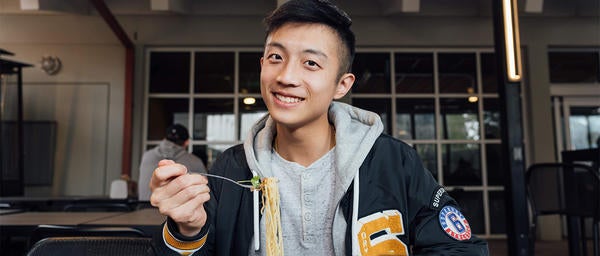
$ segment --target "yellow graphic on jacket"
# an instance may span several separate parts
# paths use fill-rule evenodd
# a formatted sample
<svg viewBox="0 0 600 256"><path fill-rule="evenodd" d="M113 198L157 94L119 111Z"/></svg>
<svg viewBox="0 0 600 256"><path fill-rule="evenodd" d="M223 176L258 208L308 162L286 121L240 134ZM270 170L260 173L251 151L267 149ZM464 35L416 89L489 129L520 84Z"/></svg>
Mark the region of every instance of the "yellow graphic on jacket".
<svg viewBox="0 0 600 256"><path fill-rule="evenodd" d="M358 229L359 227L358 238L361 254L362 256L374 255L398 255L409 256L408 247L397 236L405 234L403 225L402 214L397 210L386 210L386 211L374 213L358 220Z"/></svg>

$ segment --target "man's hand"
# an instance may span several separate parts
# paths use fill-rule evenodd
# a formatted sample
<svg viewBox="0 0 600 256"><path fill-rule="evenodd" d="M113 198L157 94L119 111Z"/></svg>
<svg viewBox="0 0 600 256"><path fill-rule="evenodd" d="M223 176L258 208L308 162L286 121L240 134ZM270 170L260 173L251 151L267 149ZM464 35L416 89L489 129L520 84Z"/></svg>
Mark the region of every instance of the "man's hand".
<svg viewBox="0 0 600 256"><path fill-rule="evenodd" d="M187 236L192 236L197 235L205 224L207 219L206 211L202 205L210 199L208 183L206 177L196 174L189 174L186 167L171 160L161 160L158 164L158 168L154 171L149 185L152 192L150 200L151 204L159 209L160 213L168 216L174 220L177 224L181 234Z"/></svg>

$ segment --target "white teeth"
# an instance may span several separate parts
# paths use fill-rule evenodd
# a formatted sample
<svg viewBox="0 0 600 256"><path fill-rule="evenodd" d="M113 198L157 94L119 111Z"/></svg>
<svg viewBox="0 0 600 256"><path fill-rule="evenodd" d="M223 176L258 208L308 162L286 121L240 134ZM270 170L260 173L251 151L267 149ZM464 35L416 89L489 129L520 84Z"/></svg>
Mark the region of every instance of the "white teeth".
<svg viewBox="0 0 600 256"><path fill-rule="evenodd" d="M284 96L277 94L275 94L276 98L286 103L296 103L302 101L302 99L301 98L291 97Z"/></svg>

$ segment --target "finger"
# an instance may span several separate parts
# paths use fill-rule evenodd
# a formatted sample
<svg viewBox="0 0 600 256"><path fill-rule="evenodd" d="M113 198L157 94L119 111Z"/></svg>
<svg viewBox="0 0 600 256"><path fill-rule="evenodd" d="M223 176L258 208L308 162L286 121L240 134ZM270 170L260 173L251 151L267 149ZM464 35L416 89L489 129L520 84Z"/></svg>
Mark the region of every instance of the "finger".
<svg viewBox="0 0 600 256"><path fill-rule="evenodd" d="M197 174L185 174L177 177L167 182L163 185L153 188L153 191L151 200L156 201L159 205L161 200L169 200L170 198L175 196L179 193L193 186L204 185L205 187L208 183L207 178Z"/></svg>
<svg viewBox="0 0 600 256"><path fill-rule="evenodd" d="M206 213L203 204L210 199L210 195L207 193L203 193L190 200L183 204L171 209L167 211L167 215L171 217L174 221L186 225L197 227L201 227L205 224L206 220Z"/></svg>
<svg viewBox="0 0 600 256"><path fill-rule="evenodd" d="M170 164L164 165L158 167L153 173L150 185L152 187L156 187L161 186L165 184L169 181L175 178L187 173L187 169L184 165L174 163Z"/></svg>
<svg viewBox="0 0 600 256"><path fill-rule="evenodd" d="M187 188L178 192L178 193L171 197L162 201L159 206L160 210L167 212L186 204L190 202L199 199L203 199L198 203L202 204L210 198L209 194L210 190L207 185L195 185Z"/></svg>
<svg viewBox="0 0 600 256"><path fill-rule="evenodd" d="M170 164L174 164L175 162L172 160L164 159L160 161L159 160L158 167L159 167Z"/></svg>

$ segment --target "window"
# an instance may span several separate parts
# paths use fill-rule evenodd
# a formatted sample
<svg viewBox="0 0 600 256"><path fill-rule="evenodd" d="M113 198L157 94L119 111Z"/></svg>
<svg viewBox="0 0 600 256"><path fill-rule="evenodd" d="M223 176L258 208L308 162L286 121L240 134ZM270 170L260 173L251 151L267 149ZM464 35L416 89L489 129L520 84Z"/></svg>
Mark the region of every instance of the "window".
<svg viewBox="0 0 600 256"><path fill-rule="evenodd" d="M600 48L595 49L550 49L548 53L548 58L550 78L551 83L600 83Z"/></svg>
<svg viewBox="0 0 600 256"><path fill-rule="evenodd" d="M353 63L353 72L356 76L356 81L348 98L352 105L375 112L380 116L384 126L384 132L413 146L421 158L426 169L457 198L474 228L474 232L485 237L502 237L505 231L503 182L504 168L500 160L501 148L500 135L501 129L494 54L490 49L385 49L359 49ZM178 122L187 126L193 136L189 150L200 157L210 167L219 154L229 147L242 142L253 124L268 112L260 95L260 60L262 49L250 49L161 48L148 49L149 66L146 99L145 138L143 148L147 149L159 143L168 124Z"/></svg>

